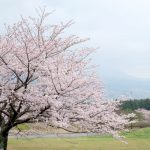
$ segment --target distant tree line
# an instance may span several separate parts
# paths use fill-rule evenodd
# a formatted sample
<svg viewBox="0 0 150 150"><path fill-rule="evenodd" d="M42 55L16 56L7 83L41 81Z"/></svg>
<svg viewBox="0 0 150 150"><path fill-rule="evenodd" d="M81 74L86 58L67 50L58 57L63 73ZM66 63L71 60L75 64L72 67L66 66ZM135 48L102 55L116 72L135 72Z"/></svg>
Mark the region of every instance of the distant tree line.
<svg viewBox="0 0 150 150"><path fill-rule="evenodd" d="M122 102L121 109L124 110L133 111L137 109L143 109L150 110L150 99L132 99L134 100L129 100Z"/></svg>

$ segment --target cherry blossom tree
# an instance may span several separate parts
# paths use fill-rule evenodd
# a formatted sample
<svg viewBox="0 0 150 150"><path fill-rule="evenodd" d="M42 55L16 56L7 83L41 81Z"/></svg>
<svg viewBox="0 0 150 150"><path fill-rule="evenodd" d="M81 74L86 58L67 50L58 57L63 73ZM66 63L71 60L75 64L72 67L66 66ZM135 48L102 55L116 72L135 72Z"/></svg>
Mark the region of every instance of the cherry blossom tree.
<svg viewBox="0 0 150 150"><path fill-rule="evenodd" d="M118 102L114 101L106 101L103 96L103 90L102 85L94 73L93 67L90 63L89 55L96 49L90 48L79 48L78 45L86 41L88 39L82 39L74 35L68 36L64 35L64 30L70 26L73 22L69 22L65 24L61 23L58 25L45 25L44 21L49 14L44 11L40 11L38 14L38 18L22 18L21 21L16 23L12 26L7 26L5 35L1 35L0 42L0 140L5 150L7 149L7 143L9 131L14 127L20 124L27 123L44 122L48 125L74 132L81 131L99 133L110 133L117 136L117 130L122 129L127 122L125 116L121 116L116 113Z"/></svg>

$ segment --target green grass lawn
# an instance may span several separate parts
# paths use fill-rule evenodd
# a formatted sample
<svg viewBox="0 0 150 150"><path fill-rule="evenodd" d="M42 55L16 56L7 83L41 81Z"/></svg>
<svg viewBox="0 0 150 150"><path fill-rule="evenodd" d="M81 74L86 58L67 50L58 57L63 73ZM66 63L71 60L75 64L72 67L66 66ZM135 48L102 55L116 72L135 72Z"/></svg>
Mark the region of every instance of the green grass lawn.
<svg viewBox="0 0 150 150"><path fill-rule="evenodd" d="M97 137L99 136L91 137L69 138L42 138L30 139L26 138L22 139L13 139L11 138L9 139L8 150L150 150L150 128L144 128L146 129L142 129L134 130L133 131L126 133L124 133L122 134L126 136L126 142L127 140L128 144L125 144L121 142L116 140L109 136Z"/></svg>

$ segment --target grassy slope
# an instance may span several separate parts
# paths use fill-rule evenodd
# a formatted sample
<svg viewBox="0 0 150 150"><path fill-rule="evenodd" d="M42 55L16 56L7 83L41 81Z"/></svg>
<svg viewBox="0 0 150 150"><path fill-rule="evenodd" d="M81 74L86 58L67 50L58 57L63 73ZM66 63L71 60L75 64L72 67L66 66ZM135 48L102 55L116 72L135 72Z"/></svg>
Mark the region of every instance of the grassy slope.
<svg viewBox="0 0 150 150"><path fill-rule="evenodd" d="M107 137L91 137L71 138L70 139L64 138L47 138L27 139L22 139L16 140L18 139L9 139L9 150L150 150L150 128L144 128L146 129L133 130L132 132L126 133L124 133L122 134L127 136L126 141L128 141L128 144L125 144L121 142L116 140L109 136Z"/></svg>

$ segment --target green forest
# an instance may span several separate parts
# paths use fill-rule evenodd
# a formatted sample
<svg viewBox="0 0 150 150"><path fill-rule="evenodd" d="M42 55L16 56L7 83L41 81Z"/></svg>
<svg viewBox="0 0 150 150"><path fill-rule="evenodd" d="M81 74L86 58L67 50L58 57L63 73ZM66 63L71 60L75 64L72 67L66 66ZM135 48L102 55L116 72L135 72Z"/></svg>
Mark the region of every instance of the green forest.
<svg viewBox="0 0 150 150"><path fill-rule="evenodd" d="M143 109L150 110L150 99L146 98L148 99L132 99L134 100L130 99L132 100L123 101L121 105L121 109L124 110L133 111L137 109Z"/></svg>

